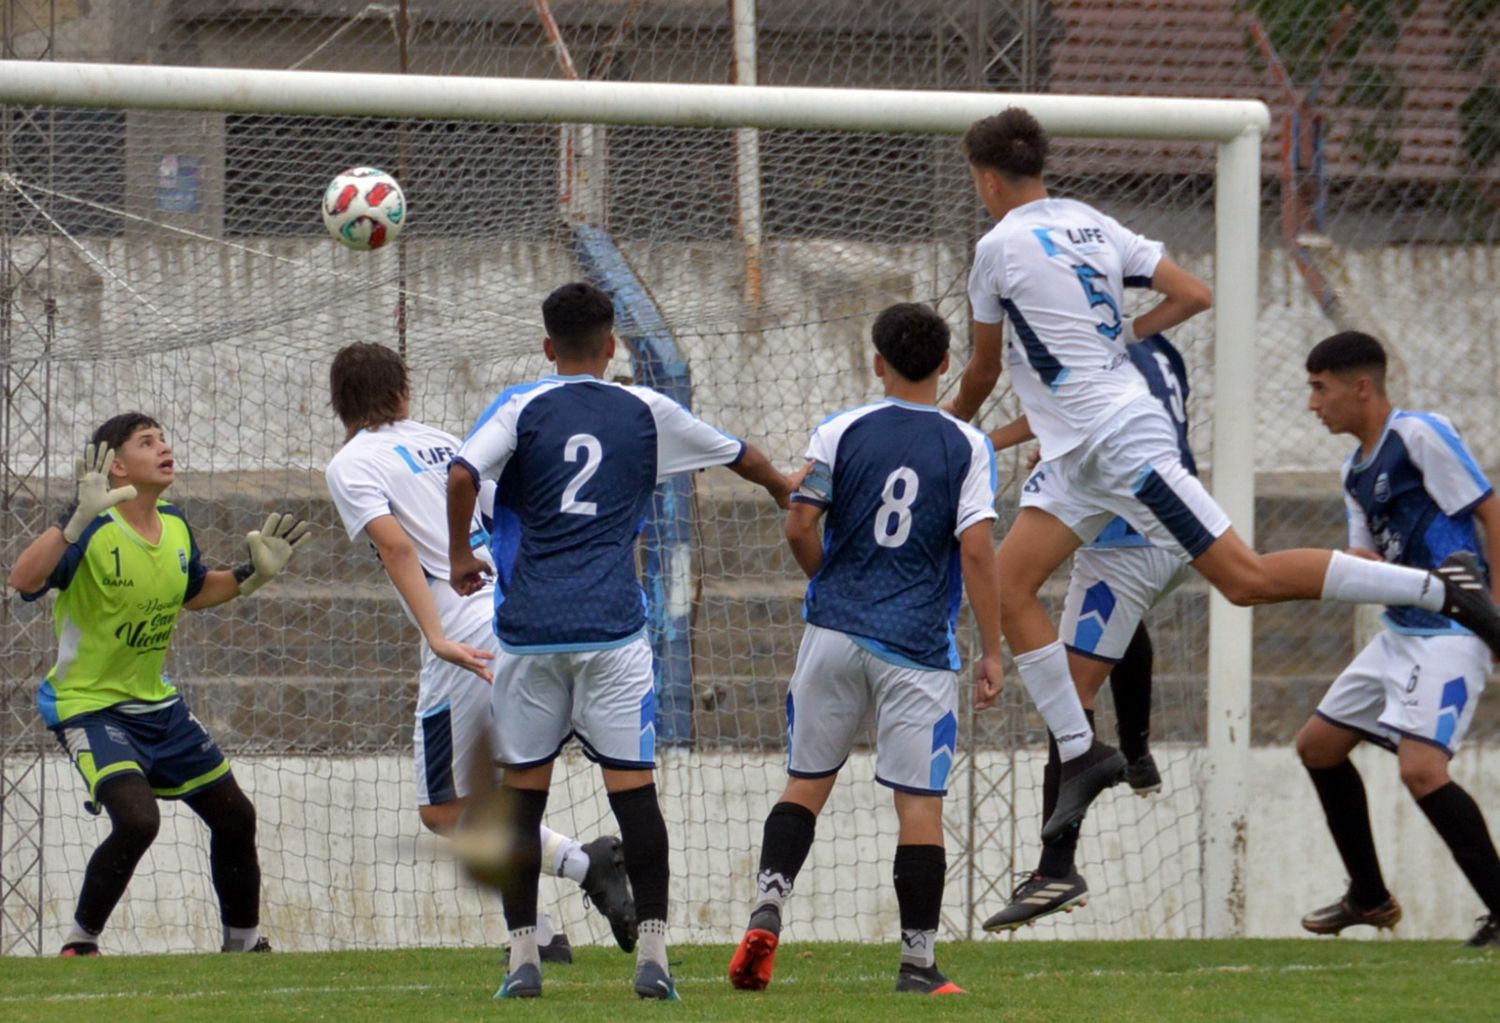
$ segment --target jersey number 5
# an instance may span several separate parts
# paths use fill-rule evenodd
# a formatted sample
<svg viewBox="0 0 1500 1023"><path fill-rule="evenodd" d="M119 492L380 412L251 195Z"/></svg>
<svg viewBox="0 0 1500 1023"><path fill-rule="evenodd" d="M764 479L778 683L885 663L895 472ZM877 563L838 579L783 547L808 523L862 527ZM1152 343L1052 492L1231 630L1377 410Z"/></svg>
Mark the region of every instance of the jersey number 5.
<svg viewBox="0 0 1500 1023"><path fill-rule="evenodd" d="M565 513L590 516L598 514L596 502L578 500L578 494L583 485L597 472L602 459L602 448L597 438L588 434L577 434L568 438L564 450L564 460L570 463L576 463L582 458L584 464L566 485L562 493L560 510Z"/></svg>
<svg viewBox="0 0 1500 1023"><path fill-rule="evenodd" d="M874 539L879 546L890 548L897 548L903 545L909 537L912 521L912 505L918 494L918 477L912 469L903 466L891 472L886 481L882 493L882 503L877 510L874 525Z"/></svg>
<svg viewBox="0 0 1500 1023"><path fill-rule="evenodd" d="M1090 307L1106 306L1113 321L1097 323L1095 328L1098 333L1111 340L1118 338L1122 329L1122 318L1118 304L1108 293L1099 290L1095 285L1095 281L1104 279L1104 275L1093 267L1085 263L1079 263L1072 267L1088 299Z"/></svg>

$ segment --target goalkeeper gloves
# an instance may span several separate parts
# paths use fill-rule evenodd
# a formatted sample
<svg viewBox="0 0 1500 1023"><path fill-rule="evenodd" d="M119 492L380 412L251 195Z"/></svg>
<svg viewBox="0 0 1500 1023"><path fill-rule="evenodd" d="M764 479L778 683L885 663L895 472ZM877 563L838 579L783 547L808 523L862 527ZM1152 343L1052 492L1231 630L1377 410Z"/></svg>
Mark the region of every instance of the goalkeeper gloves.
<svg viewBox="0 0 1500 1023"><path fill-rule="evenodd" d="M239 585L239 593L243 596L254 592L281 572L290 560L294 551L310 534L310 526L306 521L297 519L293 515L273 512L268 515L261 529L248 532L247 539L251 560L233 569L234 576Z"/></svg>
<svg viewBox="0 0 1500 1023"><path fill-rule="evenodd" d="M77 500L58 522L68 543L76 543L91 522L110 508L137 497L137 489L132 485L110 489L109 470L114 458L114 450L107 445L97 445L87 444L83 457L76 461Z"/></svg>

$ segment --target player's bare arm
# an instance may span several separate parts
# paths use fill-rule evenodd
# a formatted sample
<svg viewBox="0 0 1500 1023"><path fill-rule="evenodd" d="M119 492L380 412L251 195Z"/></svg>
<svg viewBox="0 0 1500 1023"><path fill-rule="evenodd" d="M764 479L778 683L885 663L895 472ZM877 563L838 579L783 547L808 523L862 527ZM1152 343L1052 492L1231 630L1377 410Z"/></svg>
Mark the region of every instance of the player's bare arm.
<svg viewBox="0 0 1500 1023"><path fill-rule="evenodd" d="M1495 559L1500 558L1500 499L1492 493L1475 507L1473 514L1482 528L1485 558L1491 569L1491 592L1500 602L1500 563Z"/></svg>
<svg viewBox="0 0 1500 1023"><path fill-rule="evenodd" d="M461 464L456 464L449 468L447 495L447 513L449 533L450 584L457 593L466 596L478 591L490 573L489 567L473 553L469 538L478 492L476 480L468 468Z"/></svg>
<svg viewBox="0 0 1500 1023"><path fill-rule="evenodd" d="M993 522L987 519L969 526L960 537L960 558L966 591L979 633L982 653L975 666L975 707L982 710L993 706L1003 689L1003 661L1001 649L1002 623L999 578L992 534Z"/></svg>
<svg viewBox="0 0 1500 1023"><path fill-rule="evenodd" d="M451 640L446 636L437 606L426 580L415 545L394 515L385 515L372 520L364 529L377 550L383 567L410 610L428 645L439 658L469 670L489 683L493 680L487 662L493 660L493 653Z"/></svg>
<svg viewBox="0 0 1500 1023"><path fill-rule="evenodd" d="M251 559L233 569L209 571L205 576L203 585L197 594L182 606L189 610L207 609L222 604L238 596L249 595L284 571L295 551L311 533L309 523L290 514L273 512L269 514L261 529L251 531L246 537Z"/></svg>
<svg viewBox="0 0 1500 1023"><path fill-rule="evenodd" d="M997 452L1036 439L1027 416L1023 415L995 430L990 432L989 437L992 445Z"/></svg>
<svg viewBox="0 0 1500 1023"><path fill-rule="evenodd" d="M728 467L740 477L765 489L772 497L780 508L787 509L790 496L796 484L773 465L762 451L747 442L740 459Z"/></svg>
<svg viewBox="0 0 1500 1023"><path fill-rule="evenodd" d="M1003 367L1003 333L1001 324L975 322L972 327L973 353L962 374L958 395L944 408L958 418L967 421L972 420L993 390L1001 375Z"/></svg>
<svg viewBox="0 0 1500 1023"><path fill-rule="evenodd" d="M786 518L784 529L786 540L798 565L810 579L817 573L823 562L823 545L818 524L826 509L809 503L796 502L791 505Z"/></svg>
<svg viewBox="0 0 1500 1023"><path fill-rule="evenodd" d="M1164 295L1156 306L1134 319L1133 332L1135 338L1146 338L1153 334L1166 332L1211 307L1213 300L1212 289L1207 283L1175 264L1170 258L1163 256L1158 264L1151 281L1151 289Z"/></svg>

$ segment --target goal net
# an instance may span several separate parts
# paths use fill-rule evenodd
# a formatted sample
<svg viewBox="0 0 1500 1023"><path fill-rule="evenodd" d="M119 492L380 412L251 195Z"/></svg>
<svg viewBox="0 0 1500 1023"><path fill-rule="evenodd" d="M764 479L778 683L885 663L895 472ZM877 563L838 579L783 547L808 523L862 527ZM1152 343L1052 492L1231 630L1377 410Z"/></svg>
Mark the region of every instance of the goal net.
<svg viewBox="0 0 1500 1023"><path fill-rule="evenodd" d="M987 227L952 133L557 125L468 120L12 105L5 107L0 223L6 279L0 306L0 368L6 377L4 553L9 560L69 500L71 462L95 424L136 407L164 422L180 468L174 489L210 565L232 565L267 509L290 509L318 525L286 576L254 597L182 617L167 665L192 708L224 748L258 812L265 932L283 949L501 942L505 934L497 899L473 888L416 818L412 733L419 646L369 545L344 536L320 472L344 438L327 400L327 365L343 344L371 340L402 348L413 372L413 417L462 435L500 388L542 375L540 299L561 282L588 277L615 294L624 343L611 375L663 388L787 466L798 464L810 430L829 413L879 396L868 337L873 314L893 301L929 302L953 325L957 366L970 352L966 275L974 241ZM730 474L707 472L662 498L644 536L643 570L661 681L659 787L672 841L674 940L733 941L749 908L763 819L784 784L784 698L801 631L803 580L781 541L779 511ZM1086 913L1040 924L1029 936L1195 936L1205 933L1204 828L1209 596L1195 580L1150 615L1157 656L1151 736L1166 790L1145 801L1120 788L1102 798L1085 827L1078 862L1096 893ZM47 601L10 601L3 707L5 950L49 949L71 915L87 857L108 826L83 810L84 790L31 704L55 652ZM1045 731L1015 677L995 710L963 714L946 814L950 866L943 934L971 937L1036 857ZM1164 241L1181 265L1214 279L1216 144L1058 138L1050 184ZM896 820L865 743L845 768L786 917L795 940L890 940L898 924L889 878ZM163 827L109 925L112 951L203 950L219 940L204 828L183 805L163 804ZM324 233L317 206L327 180L353 164L394 172L408 194L409 222L397 245L370 254L345 251ZM257 63L355 68L391 27L367 14L315 36L260 38ZM595 770L571 746L559 763L546 823L583 841L614 828ZM1172 336L1189 363L1194 447L1212 470L1213 324L1203 317ZM480 43L451 22L413 48L416 69L484 73ZM576 943L609 937L570 884L544 879L543 906ZM1001 455L1000 531L1013 517L1026 451ZM1006 377L977 420L990 429L1018 414ZM238 22L199 26L204 52L230 54ZM1098 712L1102 735L1116 731L1107 687ZM1044 593L1060 609L1061 576Z"/></svg>

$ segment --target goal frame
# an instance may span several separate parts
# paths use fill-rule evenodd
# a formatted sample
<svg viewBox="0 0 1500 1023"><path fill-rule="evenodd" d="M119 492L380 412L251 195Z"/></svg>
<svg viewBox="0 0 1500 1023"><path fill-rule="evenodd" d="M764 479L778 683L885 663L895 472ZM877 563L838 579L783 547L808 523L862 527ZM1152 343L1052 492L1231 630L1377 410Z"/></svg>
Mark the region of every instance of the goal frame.
<svg viewBox="0 0 1500 1023"><path fill-rule="evenodd" d="M12 61L0 61L0 104L574 124L634 124L676 127L825 130L958 135L976 120L1011 105L1025 106L1054 136L1215 142L1216 146L1212 483L1215 496L1247 543L1254 543L1255 453L1254 437L1261 142L1271 123L1265 103L1243 100L578 81ZM1210 597L1207 734L1201 834L1205 936L1227 938L1245 933L1252 616L1214 592Z"/></svg>

